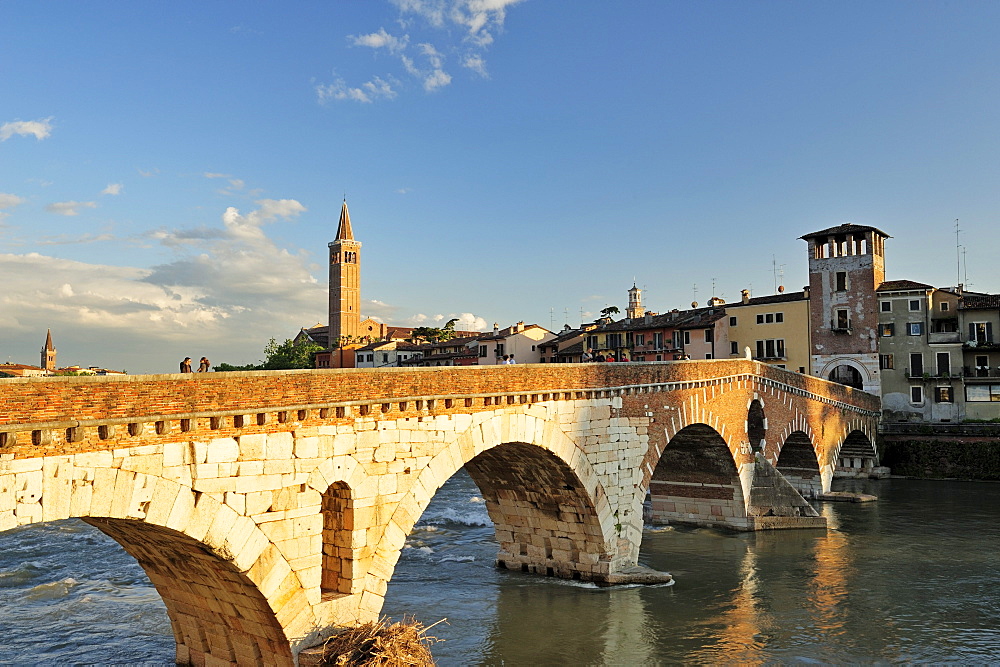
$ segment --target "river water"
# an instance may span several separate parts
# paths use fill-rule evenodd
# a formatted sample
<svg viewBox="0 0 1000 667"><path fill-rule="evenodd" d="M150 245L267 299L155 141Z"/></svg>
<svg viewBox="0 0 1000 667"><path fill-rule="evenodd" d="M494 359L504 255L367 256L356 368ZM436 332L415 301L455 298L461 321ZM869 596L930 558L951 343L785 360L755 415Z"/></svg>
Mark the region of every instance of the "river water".
<svg viewBox="0 0 1000 667"><path fill-rule="evenodd" d="M1000 660L1000 484L904 480L845 482L834 486L877 494L880 501L866 504L818 503L831 529L740 534L688 527L647 527L639 562L675 574L673 586L607 588L495 569L493 531L477 488L462 472L441 489L410 537L388 591L384 612L397 619L408 614L427 624L446 618L429 632L442 640L431 649L441 665L609 665L755 663L984 663ZM163 604L139 567L112 540L78 520L24 527L0 535L0 663L173 663L173 641Z"/></svg>

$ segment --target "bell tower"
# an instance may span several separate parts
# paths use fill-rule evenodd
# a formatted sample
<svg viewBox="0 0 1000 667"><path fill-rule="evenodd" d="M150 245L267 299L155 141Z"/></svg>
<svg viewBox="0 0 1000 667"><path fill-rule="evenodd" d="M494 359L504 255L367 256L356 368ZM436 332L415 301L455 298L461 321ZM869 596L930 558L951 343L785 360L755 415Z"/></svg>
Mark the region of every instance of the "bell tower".
<svg viewBox="0 0 1000 667"><path fill-rule="evenodd" d="M57 352L52 343L51 330L48 328L45 344L41 350L40 363L40 367L47 371L54 371L57 367L56 358Z"/></svg>
<svg viewBox="0 0 1000 667"><path fill-rule="evenodd" d="M641 298L641 291L634 283L632 288L628 291L629 303L626 312L626 316L631 319L643 317L645 313L645 309L642 305Z"/></svg>
<svg viewBox="0 0 1000 667"><path fill-rule="evenodd" d="M348 208L345 199L342 208L335 240L329 243L329 344L331 349L336 349L346 342L357 339L360 333L360 253L361 243L354 240Z"/></svg>

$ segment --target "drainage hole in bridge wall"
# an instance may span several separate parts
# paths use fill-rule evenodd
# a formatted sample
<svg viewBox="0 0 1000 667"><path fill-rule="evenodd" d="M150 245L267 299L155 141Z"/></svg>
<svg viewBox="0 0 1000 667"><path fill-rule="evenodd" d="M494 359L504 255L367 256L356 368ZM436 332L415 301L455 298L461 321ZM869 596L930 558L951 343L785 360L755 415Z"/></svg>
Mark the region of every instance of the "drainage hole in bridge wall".
<svg viewBox="0 0 1000 667"><path fill-rule="evenodd" d="M136 437L142 434L143 426L141 423L129 423L127 429L130 437Z"/></svg>
<svg viewBox="0 0 1000 667"><path fill-rule="evenodd" d="M155 428L157 435L164 435L169 433L169 422L163 421L157 421L155 424Z"/></svg>
<svg viewBox="0 0 1000 667"><path fill-rule="evenodd" d="M298 421L306 421L309 416L309 410L305 409L297 410L297 415Z"/></svg>
<svg viewBox="0 0 1000 667"><path fill-rule="evenodd" d="M180 430L183 432L187 432L191 430L191 419L180 419Z"/></svg>
<svg viewBox="0 0 1000 667"><path fill-rule="evenodd" d="M10 446L14 444L14 433L0 432L0 448Z"/></svg>

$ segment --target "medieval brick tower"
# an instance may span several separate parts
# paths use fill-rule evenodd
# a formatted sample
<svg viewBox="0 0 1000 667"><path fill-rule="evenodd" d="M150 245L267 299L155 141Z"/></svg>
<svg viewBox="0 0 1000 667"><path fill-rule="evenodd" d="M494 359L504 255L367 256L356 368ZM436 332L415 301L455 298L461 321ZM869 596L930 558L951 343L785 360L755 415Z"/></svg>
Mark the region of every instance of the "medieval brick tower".
<svg viewBox="0 0 1000 667"><path fill-rule="evenodd" d="M885 281L884 242L888 235L874 227L850 224L842 225L802 236L808 244L810 285L809 290L812 348L810 352L811 374L876 394L880 393L878 353L878 304L875 290Z"/></svg>
<svg viewBox="0 0 1000 667"><path fill-rule="evenodd" d="M47 371L55 371L57 367L56 358L57 352L52 343L51 330L48 328L45 344L41 350L40 361L40 367Z"/></svg>
<svg viewBox="0 0 1000 667"><path fill-rule="evenodd" d="M345 200L343 204L335 240L328 244L330 268L329 279L329 342L331 349L338 348L343 343L356 340L360 333L360 253L361 243L354 240L348 208Z"/></svg>

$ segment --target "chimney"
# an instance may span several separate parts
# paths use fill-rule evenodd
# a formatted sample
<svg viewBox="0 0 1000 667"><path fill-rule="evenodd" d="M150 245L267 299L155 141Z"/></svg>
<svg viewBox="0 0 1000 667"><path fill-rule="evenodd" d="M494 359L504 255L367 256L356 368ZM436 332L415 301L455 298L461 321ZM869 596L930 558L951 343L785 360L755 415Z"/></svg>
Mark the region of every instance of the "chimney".
<svg viewBox="0 0 1000 667"><path fill-rule="evenodd" d="M742 303L744 304L748 304L750 299L750 291L747 289L743 289L741 292Z"/></svg>

